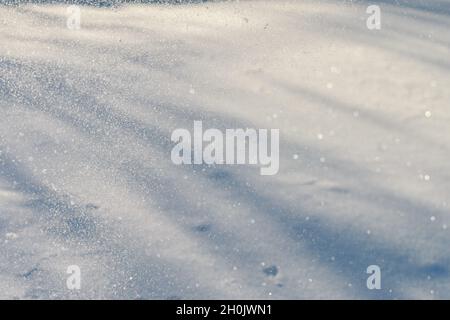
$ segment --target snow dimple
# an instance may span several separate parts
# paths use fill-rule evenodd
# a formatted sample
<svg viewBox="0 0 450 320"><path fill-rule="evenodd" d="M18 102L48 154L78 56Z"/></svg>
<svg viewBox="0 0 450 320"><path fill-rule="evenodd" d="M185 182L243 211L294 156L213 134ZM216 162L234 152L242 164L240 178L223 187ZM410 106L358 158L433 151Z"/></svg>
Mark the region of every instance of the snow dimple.
<svg viewBox="0 0 450 320"><path fill-rule="evenodd" d="M273 277L277 276L279 270L277 266L273 265L274 266L270 266L263 269L264 274L268 276Z"/></svg>
<svg viewBox="0 0 450 320"><path fill-rule="evenodd" d="M212 228L213 227L209 224L202 224L197 226L196 225L195 230L202 233L209 232Z"/></svg>

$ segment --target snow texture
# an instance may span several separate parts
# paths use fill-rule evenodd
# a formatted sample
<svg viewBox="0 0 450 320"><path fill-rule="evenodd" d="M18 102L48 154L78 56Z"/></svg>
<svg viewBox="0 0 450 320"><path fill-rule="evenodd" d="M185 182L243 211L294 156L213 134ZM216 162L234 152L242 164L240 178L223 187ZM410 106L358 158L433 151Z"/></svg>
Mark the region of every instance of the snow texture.
<svg viewBox="0 0 450 320"><path fill-rule="evenodd" d="M7 299L325 299L450 299L450 111L450 1L325 1L251 0L184 3L134 3L111 1L87 1L81 8L81 30L70 30L66 26L68 4L74 1L2 1L0 12L0 298ZM201 120L207 128L280 128L280 172L273 176L261 176L253 165L177 166L170 161L171 133L176 128L192 129L194 120ZM382 30L368 30L366 9L371 3L381 6ZM81 268L81 290L70 290L66 287L67 267L74 264ZM382 290L368 290L366 268L371 265L380 265Z"/></svg>

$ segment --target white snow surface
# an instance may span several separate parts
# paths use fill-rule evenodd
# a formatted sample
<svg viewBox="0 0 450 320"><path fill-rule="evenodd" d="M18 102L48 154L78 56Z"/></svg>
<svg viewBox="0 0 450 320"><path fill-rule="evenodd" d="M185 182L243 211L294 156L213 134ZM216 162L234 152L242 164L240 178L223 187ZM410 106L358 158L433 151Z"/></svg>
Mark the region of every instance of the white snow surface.
<svg viewBox="0 0 450 320"><path fill-rule="evenodd" d="M172 5L162 4L122 4L110 7L81 6L81 30L67 29L67 3L0 5L0 299L307 299L450 299L450 216L450 1L327 1L249 0ZM206 128L280 128L280 172L273 176L261 176L255 166L175 166L170 159L172 131L177 128L193 129L193 120L201 120ZM366 28L367 5L379 4L382 11L382 28L378 31ZM381 266L382 290L368 290L366 268L371 265ZM81 266L81 290L66 288L67 266Z"/></svg>

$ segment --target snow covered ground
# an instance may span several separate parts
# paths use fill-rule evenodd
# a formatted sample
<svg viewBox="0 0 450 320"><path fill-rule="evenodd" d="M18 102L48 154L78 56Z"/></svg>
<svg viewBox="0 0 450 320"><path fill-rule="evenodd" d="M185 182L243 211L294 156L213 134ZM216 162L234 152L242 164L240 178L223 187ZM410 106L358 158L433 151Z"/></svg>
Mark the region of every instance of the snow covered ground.
<svg viewBox="0 0 450 320"><path fill-rule="evenodd" d="M67 4L0 5L0 298L43 299L115 298L174 299L259 299L348 298L367 299L450 299L450 1L374 1L243 0L175 5L153 4L125 4L109 7L81 6L81 30L67 29ZM280 172L273 176L261 176L255 166L175 166L170 159L172 131L177 128L192 129L194 120L201 120L207 128L280 128ZM381 6L382 30L368 30L366 7L372 3ZM366 285L368 265L380 265L382 290L369 290ZM81 290L68 290L66 269L73 264L81 268Z"/></svg>

